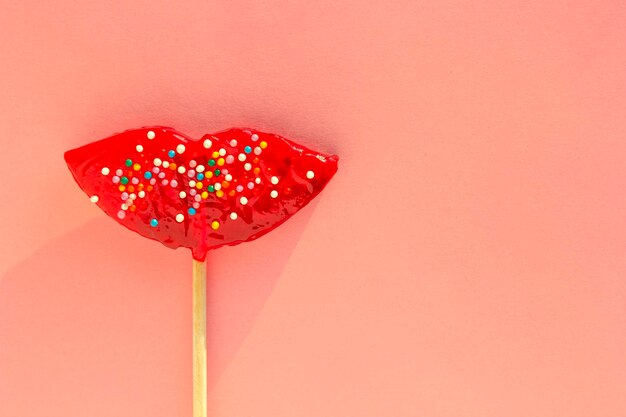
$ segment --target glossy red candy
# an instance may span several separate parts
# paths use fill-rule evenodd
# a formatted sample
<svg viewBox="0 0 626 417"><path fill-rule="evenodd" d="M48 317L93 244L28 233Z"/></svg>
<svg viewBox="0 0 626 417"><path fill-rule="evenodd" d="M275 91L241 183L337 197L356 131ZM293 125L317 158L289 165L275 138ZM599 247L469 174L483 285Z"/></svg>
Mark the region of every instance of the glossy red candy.
<svg viewBox="0 0 626 417"><path fill-rule="evenodd" d="M65 158L74 178L91 199L111 217L130 229L173 248L181 246L190 248L195 259L204 260L208 250L255 239L272 230L294 214L320 192L336 172L338 158L315 152L279 136L248 129L234 129L205 136L198 140L191 139L170 128L151 127L127 131L67 152Z"/></svg>

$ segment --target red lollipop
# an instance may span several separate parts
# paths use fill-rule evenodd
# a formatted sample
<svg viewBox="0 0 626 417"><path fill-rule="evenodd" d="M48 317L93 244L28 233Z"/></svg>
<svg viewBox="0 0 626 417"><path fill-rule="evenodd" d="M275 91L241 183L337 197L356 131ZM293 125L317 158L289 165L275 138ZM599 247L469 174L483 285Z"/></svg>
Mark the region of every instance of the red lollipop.
<svg viewBox="0 0 626 417"><path fill-rule="evenodd" d="M338 158L313 151L277 135L264 133L249 129L234 129L204 136L196 141L170 128L151 127L127 131L64 153L65 159L77 183L98 206L119 223L145 237L156 240L171 248L184 247L191 249L194 259L193 300L194 324L194 417L206 416L206 303L205 294L206 276L204 260L208 251L226 245L234 245L257 238L272 230L297 212L320 192L336 172Z"/></svg>

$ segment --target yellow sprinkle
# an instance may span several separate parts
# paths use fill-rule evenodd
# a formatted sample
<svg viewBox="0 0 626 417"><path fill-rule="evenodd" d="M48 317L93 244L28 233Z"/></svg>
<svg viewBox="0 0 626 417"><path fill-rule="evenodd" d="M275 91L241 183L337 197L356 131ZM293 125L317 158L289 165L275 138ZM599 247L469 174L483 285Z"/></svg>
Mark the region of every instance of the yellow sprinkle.
<svg viewBox="0 0 626 417"><path fill-rule="evenodd" d="M267 142L263 141L261 141L259 145L262 149L268 148L267 147Z"/></svg>
<svg viewBox="0 0 626 417"><path fill-rule="evenodd" d="M210 179L211 178L213 177L213 172L209 171L205 172L205 177Z"/></svg>
<svg viewBox="0 0 626 417"><path fill-rule="evenodd" d="M208 198L208 193L209 192L205 191L201 193L201 198L205 199Z"/></svg>
<svg viewBox="0 0 626 417"><path fill-rule="evenodd" d="M224 158L219 158L217 161L217 165L219 166L223 166L225 162Z"/></svg>
<svg viewBox="0 0 626 417"><path fill-rule="evenodd" d="M218 230L220 226L220 223L217 221L213 221L211 224L212 229L214 230Z"/></svg>
<svg viewBox="0 0 626 417"><path fill-rule="evenodd" d="M219 198L223 197L224 193L221 189L219 190L218 190L215 192L217 197L221 197Z"/></svg>
<svg viewBox="0 0 626 417"><path fill-rule="evenodd" d="M120 185L119 187L119 191L125 191L126 187L124 185Z"/></svg>
<svg viewBox="0 0 626 417"><path fill-rule="evenodd" d="M141 165L137 163L136 162L133 166L133 168L135 171L139 171L141 169Z"/></svg>
<svg viewBox="0 0 626 417"><path fill-rule="evenodd" d="M203 186L202 182L197 182L196 184L196 188L201 189L202 189Z"/></svg>
<svg viewBox="0 0 626 417"><path fill-rule="evenodd" d="M219 157L219 152L217 151L215 151L212 153L212 157L215 158Z"/></svg>

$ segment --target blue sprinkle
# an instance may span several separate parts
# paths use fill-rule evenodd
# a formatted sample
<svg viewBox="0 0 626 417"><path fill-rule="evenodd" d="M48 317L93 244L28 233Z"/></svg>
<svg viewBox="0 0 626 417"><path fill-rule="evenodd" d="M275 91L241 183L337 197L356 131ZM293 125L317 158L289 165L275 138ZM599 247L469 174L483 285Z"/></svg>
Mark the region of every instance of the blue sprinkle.
<svg viewBox="0 0 626 417"><path fill-rule="evenodd" d="M173 158L176 154L174 150L169 150L168 152L168 156L171 158Z"/></svg>
<svg viewBox="0 0 626 417"><path fill-rule="evenodd" d="M198 180L200 180L204 179L204 174L202 173L198 173L196 177L197 177Z"/></svg>
<svg viewBox="0 0 626 417"><path fill-rule="evenodd" d="M244 151L246 154L250 154L252 152L252 148L250 146L246 146L244 149Z"/></svg>
<svg viewBox="0 0 626 417"><path fill-rule="evenodd" d="M154 218L150 220L150 225L153 227L157 227L159 223L157 219L155 218Z"/></svg>
<svg viewBox="0 0 626 417"><path fill-rule="evenodd" d="M194 215L196 214L196 210L192 207L191 206L188 210L189 215Z"/></svg>
<svg viewBox="0 0 626 417"><path fill-rule="evenodd" d="M152 173L148 171L149 172L145 172L144 174L144 178L147 179L151 179L152 177Z"/></svg>

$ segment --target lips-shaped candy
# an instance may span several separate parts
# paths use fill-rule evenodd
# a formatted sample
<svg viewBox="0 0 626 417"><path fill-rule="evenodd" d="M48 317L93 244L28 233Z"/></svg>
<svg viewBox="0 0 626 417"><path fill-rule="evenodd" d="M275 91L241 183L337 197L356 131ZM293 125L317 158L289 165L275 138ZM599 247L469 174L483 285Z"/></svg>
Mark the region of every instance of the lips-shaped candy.
<svg viewBox="0 0 626 417"><path fill-rule="evenodd" d="M126 227L146 237L159 241L171 248L183 246L191 249L195 260L204 260L208 250L255 239L275 228L303 207L320 192L336 172L338 158L313 151L277 135L264 133L249 129L234 129L205 136L198 140L192 139L170 128L152 127L127 131L67 152L65 158L74 178L91 199L110 216Z"/></svg>

